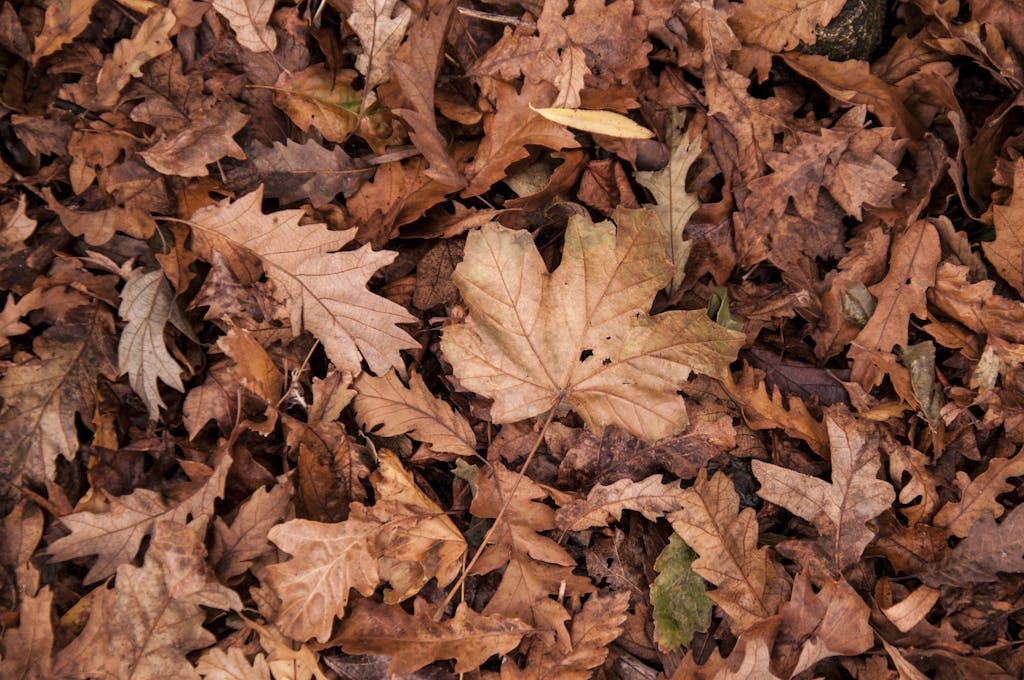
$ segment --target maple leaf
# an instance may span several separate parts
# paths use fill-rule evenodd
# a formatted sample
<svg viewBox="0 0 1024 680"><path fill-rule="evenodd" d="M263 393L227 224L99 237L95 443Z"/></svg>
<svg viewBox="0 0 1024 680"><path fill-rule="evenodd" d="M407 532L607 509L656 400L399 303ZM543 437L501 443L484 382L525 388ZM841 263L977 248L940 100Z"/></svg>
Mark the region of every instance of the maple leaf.
<svg viewBox="0 0 1024 680"><path fill-rule="evenodd" d="M217 104L199 109L191 113L191 123L176 133L157 142L139 154L151 168L161 173L189 177L203 177L208 175L207 165L225 157L243 160L247 157L241 147L234 141L233 136L244 127L249 120L249 116L241 112L237 103Z"/></svg>
<svg viewBox="0 0 1024 680"><path fill-rule="evenodd" d="M714 324L703 311L673 311L651 316L645 312L653 296L674 274L665 256L664 236L657 218L649 211L618 211L613 216L619 227L608 221L596 225L577 215L569 219L561 265L550 275L528 233L489 224L468 237L463 261L453 276L471 310L467 322L446 327L441 346L462 386L494 400L491 412L493 423L513 422L533 417L566 401L596 432L614 424L650 442L682 430L689 420L677 389L692 370L722 378L742 343L743 335Z"/></svg>
<svg viewBox="0 0 1024 680"><path fill-rule="evenodd" d="M379 501L369 508L360 503L352 503L348 519L334 525L298 519L271 528L269 539L295 558L269 567L269 583L282 600L277 623L289 637L302 640L314 637L324 642L330 635L334 617L343 617L351 587L368 598L382 581L390 581L395 592L386 594L386 601L396 602L416 594L432 577L444 586L456 577L466 548L465 540L441 509L422 493L394 455L383 450L380 467L372 479Z"/></svg>
<svg viewBox="0 0 1024 680"><path fill-rule="evenodd" d="M277 37L273 29L266 25L271 17L275 3L271 0L212 0L213 8L227 20L235 32L238 43L252 52L273 52L277 46Z"/></svg>
<svg viewBox="0 0 1024 680"><path fill-rule="evenodd" d="M700 205L697 195L686 191L686 179L688 171L701 152L702 140L700 134L691 140L685 132L672 128L666 142L672 151L667 165L663 169L652 172L636 172L636 180L650 191L655 201L656 206L648 206L656 212L664 229L668 256L675 268L674 274L666 289L670 296L679 290L685 275L685 267L689 257L692 244L684 238L684 230L691 217Z"/></svg>
<svg viewBox="0 0 1024 680"><path fill-rule="evenodd" d="M352 12L346 21L356 34L363 47L363 53L356 58L356 69L366 77L366 89L371 90L389 79L390 75L392 57L402 40L412 15L412 10L399 0L354 0Z"/></svg>
<svg viewBox="0 0 1024 680"><path fill-rule="evenodd" d="M135 269L124 286L119 314L128 322L120 338L118 348L118 364L121 372L129 375L130 384L146 405L152 420L157 420L164 404L160 396L157 383L158 379L180 392L185 391L180 376L181 368L167 350L164 338L164 330L168 321L192 339L198 340L175 301L173 292L160 270L145 272L141 269Z"/></svg>
<svg viewBox="0 0 1024 680"><path fill-rule="evenodd" d="M872 352L889 352L897 345L904 346L908 345L908 333L911 313L923 319L927 312L926 291L934 284L940 256L939 238L935 227L929 220L919 220L895 237L892 245L889 270L884 279L868 289L877 300L876 310L853 342L848 353L853 362L851 377L864 388L869 388L881 380L881 372L871 361Z"/></svg>
<svg viewBox="0 0 1024 680"><path fill-rule="evenodd" d="M404 308L367 290L364 284L376 270L393 260L395 253L388 251L373 252L367 244L355 251L335 252L351 241L355 229L338 232L328 231L323 224L299 225L303 211L288 210L265 214L261 211L262 187L234 202L226 201L197 210L190 219L194 237L199 241L199 250L208 261L215 249L245 271L253 271L243 264L257 259L269 277L290 299L293 330L306 327L322 342L329 358L338 367L356 374L360 372L360 360L364 357L373 373L382 374L390 367L405 369L398 351L418 347L418 343L395 324L416 321Z"/></svg>
<svg viewBox="0 0 1024 680"><path fill-rule="evenodd" d="M0 415L0 443L5 453L0 460L0 497L6 497L25 479L40 482L54 477L57 457L72 458L79 448L79 437L76 427L76 413L87 420L94 409L96 398L95 385L99 375L114 380L117 370L114 361L114 328L112 315L102 305L94 304L77 308L67 313L62 321L47 329L33 341L34 357L8 367L0 381L0 396L5 400Z"/></svg>
<svg viewBox="0 0 1024 680"><path fill-rule="evenodd" d="M559 509L556 516L557 526L566 531L582 531L589 528L608 525L621 519L623 510L639 511L648 521L656 521L665 514L679 509L681 494L678 482L665 484L661 483L661 475L653 475L637 483L625 478L610 485L599 485L592 488L584 500L577 500Z"/></svg>
<svg viewBox="0 0 1024 680"><path fill-rule="evenodd" d="M392 657L387 672L404 676L440 659L456 659L455 672L466 673L476 669L492 656L505 654L517 646L530 627L519 620L476 613L464 603L459 605L452 618L437 622L432 619L433 607L424 600L417 597L413 616L396 605L383 605L366 600L357 600L350 615L342 624L335 638L346 652L353 654L384 654Z"/></svg>
<svg viewBox="0 0 1024 680"><path fill-rule="evenodd" d="M32 58L33 65L37 64L43 58L58 51L67 43L72 41L88 26L92 9L98 0L67 0L48 4L46 8L42 30L36 38Z"/></svg>
<svg viewBox="0 0 1024 680"><path fill-rule="evenodd" d="M476 438L468 421L445 402L433 396L417 372L410 372L409 388L405 387L393 370L381 377L363 375L353 384L357 392L354 403L357 421L363 429L385 436L411 433L415 439L429 443L435 451L471 456L475 455Z"/></svg>
<svg viewBox="0 0 1024 680"><path fill-rule="evenodd" d="M866 421L859 421L837 409L826 417L830 446L832 473L831 483L786 468L752 460L752 469L762 487L757 493L764 499L781 506L814 525L819 534L817 548L822 551L829 569L836 575L859 560L864 549L877 533L866 524L892 505L895 495L890 483L877 479L880 462L877 433Z"/></svg>
<svg viewBox="0 0 1024 680"><path fill-rule="evenodd" d="M772 616L784 599L788 586L779 566L769 556L767 547L757 548L757 526L753 509L747 507L739 513L739 498L728 477L719 472L709 481L703 469L692 488L683 490L683 508L668 517L673 528L700 557L692 565L692 569L718 588L707 593L732 619L733 630L739 633Z"/></svg>
<svg viewBox="0 0 1024 680"><path fill-rule="evenodd" d="M103 579L114 573L116 569L134 559L143 539L152 533L160 521L185 522L188 516L195 518L213 515L214 500L223 496L226 477L232 458L224 452L213 470L197 462L181 461L192 480L179 486L175 494L177 502L169 505L158 493L141 487L127 496L107 497L109 507L106 512L81 511L60 518L62 523L71 533L53 542L46 551L52 561L62 561L90 555L98 557L83 580L86 585Z"/></svg>
<svg viewBox="0 0 1024 680"><path fill-rule="evenodd" d="M809 45L815 42L815 28L828 24L844 8L845 0L782 0L763 3L755 2L743 3L734 8L730 22L738 37L747 43L761 46L773 52L795 49L802 42Z"/></svg>
<svg viewBox="0 0 1024 680"><path fill-rule="evenodd" d="M704 580L693 571L692 564L696 555L677 534L673 534L652 566L659 575L652 581L649 595L653 609L654 638L662 651L670 651L682 645L689 645L695 633L709 625L714 604L707 596Z"/></svg>
<svg viewBox="0 0 1024 680"><path fill-rule="evenodd" d="M106 109L112 107L116 104L121 91L133 77L137 78L142 76L141 66L172 49L170 34L177 24L176 17L170 9L160 8L145 18L132 38L119 41L115 46L112 54L105 61L97 76L97 106Z"/></svg>
<svg viewBox="0 0 1024 680"><path fill-rule="evenodd" d="M251 160L263 181L266 195L282 199L286 203L307 201L318 207L328 204L340 193L347 198L354 193L370 170L362 168L359 162L349 157L340 146L330 150L311 139L301 145L288 138L284 144L276 142L270 147L256 146L254 151L250 153Z"/></svg>
<svg viewBox="0 0 1024 680"><path fill-rule="evenodd" d="M210 646L217 638L202 626L206 616L198 603L188 598L177 597L167 588L165 566L154 552L147 554L143 568L122 564L117 570L116 587L112 590L101 590L92 604L89 619L82 633L58 655L57 668L62 677L84 678L89 677L130 678L141 680L175 677L184 680L200 678L186 656L188 652Z"/></svg>
<svg viewBox="0 0 1024 680"><path fill-rule="evenodd" d="M994 458L990 460L987 469L972 481L968 474L962 471L956 473L956 485L960 491L960 501L947 503L935 515L933 522L935 526L944 527L953 534L962 538L968 536L977 522L987 517L998 518L1004 511L1004 507L996 500L997 496L1012 490L1015 486L1007 482L1007 478L1024 476L1024 450L1011 458Z"/></svg>
<svg viewBox="0 0 1024 680"><path fill-rule="evenodd" d="M526 477L516 482L517 476L498 462L487 471L476 475L477 492L469 510L478 518L496 518L507 503L507 508L471 573L477 575L504 568L500 584L483 612L522 620L539 628L563 631L568 614L562 606L547 597L563 590L567 594L577 594L591 590L589 581L572 573L576 561L557 542L539 533L556 528L555 510L537 501L548 497L547 491Z"/></svg>
<svg viewBox="0 0 1024 680"><path fill-rule="evenodd" d="M874 632L869 622L870 612L868 606L842 577L827 580L816 594L813 590L809 578L803 572L795 578L790 601L782 605L779 613L782 621L774 655L780 666L791 670L783 677L793 677L810 669L820 660L832 656L855 656L870 649L874 642Z"/></svg>
<svg viewBox="0 0 1024 680"><path fill-rule="evenodd" d="M1020 293L1024 294L1024 159L1018 158L1014 165L1012 193L1008 205L993 205L992 210L992 219L995 230L995 240L981 243L984 254L1002 278Z"/></svg>

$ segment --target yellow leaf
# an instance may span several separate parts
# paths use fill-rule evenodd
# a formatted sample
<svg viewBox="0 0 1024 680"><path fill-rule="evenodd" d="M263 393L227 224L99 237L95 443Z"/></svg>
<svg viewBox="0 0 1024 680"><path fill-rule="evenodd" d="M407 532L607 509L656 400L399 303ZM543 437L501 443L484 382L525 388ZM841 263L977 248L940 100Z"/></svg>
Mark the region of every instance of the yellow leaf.
<svg viewBox="0 0 1024 680"><path fill-rule="evenodd" d="M608 136L629 139L649 139L655 136L653 132L641 126L623 115L609 111L586 110L582 109L548 108L536 109L531 105L531 109L543 117L551 121L571 128Z"/></svg>

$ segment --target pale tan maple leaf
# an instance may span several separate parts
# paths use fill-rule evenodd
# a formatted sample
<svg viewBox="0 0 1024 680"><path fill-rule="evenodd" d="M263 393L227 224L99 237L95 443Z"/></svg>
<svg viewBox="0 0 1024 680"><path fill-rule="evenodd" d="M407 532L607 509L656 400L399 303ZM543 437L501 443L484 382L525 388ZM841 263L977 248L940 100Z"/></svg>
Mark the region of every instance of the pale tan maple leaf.
<svg viewBox="0 0 1024 680"><path fill-rule="evenodd" d="M212 0L213 8L227 20L235 32L238 43L243 47L253 52L273 52L277 46L277 38L274 30L267 25L275 6L274 0Z"/></svg>
<svg viewBox="0 0 1024 680"><path fill-rule="evenodd" d="M164 338L165 327L169 321L189 336L197 340L175 299L173 291L159 269L148 272L136 268L131 274L122 291L119 315L128 322L121 335L118 346L118 364L122 373L127 373L133 390L140 396L147 407L151 421L157 420L164 404L159 393L157 379L181 393L185 389L180 376L181 368L168 351Z"/></svg>
<svg viewBox="0 0 1024 680"><path fill-rule="evenodd" d="M363 429L385 436L391 436L408 433L415 439L426 442L436 451L468 456L475 455L476 438L468 421L445 402L433 396L417 372L410 372L409 387L405 387L393 370L381 377L375 377L365 374L355 381L353 386L357 392L354 402L357 420Z"/></svg>
<svg viewBox="0 0 1024 680"><path fill-rule="evenodd" d="M846 0L774 0L769 2L746 2L736 6L729 22L738 36L745 42L763 47L772 52L778 52L795 49L800 43L813 44L815 40L815 28L828 24L844 7Z"/></svg>
<svg viewBox="0 0 1024 680"><path fill-rule="evenodd" d="M877 532L866 524L889 508L895 499L895 492L888 482L876 478L881 464L877 430L867 421L857 420L840 410L832 410L826 419L830 445L832 482L828 482L789 469L759 461L752 461L752 469L762 487L757 493L764 499L781 506L815 526L819 535L817 546L823 553L831 571L836 575L859 560L864 549Z"/></svg>
<svg viewBox="0 0 1024 680"><path fill-rule="evenodd" d="M419 347L418 343L396 324L416 321L403 307L366 290L366 281L381 267L391 262L397 254L391 251L373 251L367 244L355 251L336 252L354 238L355 230L329 231L324 224L299 225L304 213L297 209L265 214L261 211L262 192L261 188L233 202L228 201L196 210L190 221L199 252L206 258L217 250L243 271L252 271L245 263L258 261L271 279L290 299L293 330L307 328L322 342L329 358L339 368L357 374L361 371L360 362L364 357L373 373L382 374L390 367L405 370L399 350Z"/></svg>
<svg viewBox="0 0 1024 680"><path fill-rule="evenodd" d="M698 135L691 139L684 131L673 129L665 141L672 150L667 167L657 171L636 173L636 180L650 191L656 203L651 207L657 214L665 231L667 255L675 268L673 276L667 287L667 291L671 297L681 286L692 245L684 236L685 227L700 204L697 195L686 191L686 177L689 170L700 154L702 145L702 137Z"/></svg>
<svg viewBox="0 0 1024 680"><path fill-rule="evenodd" d="M203 627L205 615L199 604L173 596L166 585L164 566L154 554L147 554L143 568L122 564L117 570L116 587L111 590L100 590L92 606L88 621L82 633L58 655L57 670L62 678L131 678L135 680L160 680L171 677L183 680L199 680L199 676L185 655L191 651L207 647L216 642L215 636Z"/></svg>
<svg viewBox="0 0 1024 680"><path fill-rule="evenodd" d="M683 508L668 516L673 528L700 557L692 563L692 569L718 588L707 593L732 619L733 630L739 633L772 616L784 600L788 586L780 566L770 557L767 547L757 548L758 529L754 511L750 507L739 512L739 498L728 476L718 472L710 481L702 469L693 487L683 490Z"/></svg>
<svg viewBox="0 0 1024 680"><path fill-rule="evenodd" d="M132 38L119 41L115 46L112 54L106 59L97 76L97 96L96 105L103 109L111 108L117 103L120 93L132 78L142 77L141 67L150 61L172 49L170 34L177 24L177 20L173 12L166 8L160 8L148 15L140 25Z"/></svg>
<svg viewBox="0 0 1024 680"><path fill-rule="evenodd" d="M393 657L387 671L397 676L405 676L437 660L455 659L455 671L460 674L474 671L492 655L502 655L514 649L531 629L523 622L515 619L479 614L461 602L452 618L437 622L433 620L434 607L418 597L412 616L399 606L378 604L368 600L357 600L350 615L342 624L336 637L347 654L381 654Z"/></svg>
<svg viewBox="0 0 1024 680"><path fill-rule="evenodd" d="M1008 478L1024 476L1024 450L1011 458L994 458L990 460L986 470L972 481L966 472L961 471L956 473L956 485L960 491L960 501L945 504L934 517L933 524L947 529L953 534L961 538L966 537L977 522L987 517L997 518L1001 516L1006 508L996 500L997 496L1012 490L1016 486L1007 482Z"/></svg>
<svg viewBox="0 0 1024 680"><path fill-rule="evenodd" d="M678 510L681 504L682 493L678 482L663 484L659 473L637 482L625 478L609 485L598 485L592 488L585 499L574 501L558 510L556 516L558 527L567 531L579 531L598 526L603 527L620 520L624 510L640 512L648 521L655 521L666 514Z"/></svg>
<svg viewBox="0 0 1024 680"><path fill-rule="evenodd" d="M47 553L53 561L62 561L95 554L97 558L83 581L87 585L112 575L118 567L134 559L143 538L151 534L159 521L172 521L184 523L188 517L212 516L214 500L223 496L226 477L232 458L224 452L213 469L199 463L187 461L181 462L193 480L176 490L177 502L172 504L150 489L140 488L128 495L109 498L109 509L105 512L81 511L62 517L61 521L72 533L55 541L48 547Z"/></svg>
<svg viewBox="0 0 1024 680"><path fill-rule="evenodd" d="M399 0L353 0L352 11L346 21L356 34L363 48L363 53L357 57L356 67L366 78L365 89L370 90L389 79L391 67L390 63L403 38L412 15L412 10Z"/></svg>
<svg viewBox="0 0 1024 680"><path fill-rule="evenodd" d="M617 211L613 216L619 226L609 222L594 224L579 215L569 219L561 265L549 274L528 232L509 230L493 223L470 235L454 278L471 310L466 322L446 327L441 347L462 387L494 400L491 411L494 423L514 422L533 417L564 402L573 408L595 432L614 424L649 442L681 431L688 421L682 398L676 392L692 370L723 378L744 337L712 322L703 310L667 312L652 316L646 314L654 295L673 277L673 266L666 260L664 234L658 218L649 211Z"/></svg>

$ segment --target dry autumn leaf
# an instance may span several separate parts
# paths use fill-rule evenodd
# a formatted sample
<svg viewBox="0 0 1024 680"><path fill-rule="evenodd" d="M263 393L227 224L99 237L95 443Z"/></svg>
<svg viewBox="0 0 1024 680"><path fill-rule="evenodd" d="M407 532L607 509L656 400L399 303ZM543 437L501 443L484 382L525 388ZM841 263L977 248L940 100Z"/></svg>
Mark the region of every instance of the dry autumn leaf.
<svg viewBox="0 0 1024 680"><path fill-rule="evenodd" d="M567 403L596 431L614 424L650 442L684 429L688 418L676 390L692 370L721 378L741 345L742 335L712 323L703 311L674 311L651 316L646 313L653 295L673 276L673 268L666 259L663 231L653 212L620 210L615 213L617 225L607 221L596 225L581 217L570 218L562 264L550 275L528 233L490 225L469 236L463 261L455 271L455 280L472 312L465 323L446 327L441 346L462 386L493 399L492 418L497 423L520 421Z"/></svg>
<svg viewBox="0 0 1024 680"><path fill-rule="evenodd" d="M273 52L277 46L277 37L273 29L267 25L274 8L274 0L213 0L212 7L229 22L236 35L239 44L253 52Z"/></svg>
<svg viewBox="0 0 1024 680"><path fill-rule="evenodd" d="M375 271L392 260L394 254L387 251L373 252L368 245L354 251L336 252L352 239L355 231L330 232L321 224L300 225L302 211L290 210L267 214L261 211L262 188L233 202L227 201L195 211L189 221L203 257L210 258L212 251L218 251L232 262L232 266L251 273L254 259L290 299L293 329L308 328L323 343L329 358L340 368L358 374L364 357L373 373L382 374L390 367L404 368L398 351L418 347L418 343L396 325L416 320L404 308L367 290L364 284Z"/></svg>

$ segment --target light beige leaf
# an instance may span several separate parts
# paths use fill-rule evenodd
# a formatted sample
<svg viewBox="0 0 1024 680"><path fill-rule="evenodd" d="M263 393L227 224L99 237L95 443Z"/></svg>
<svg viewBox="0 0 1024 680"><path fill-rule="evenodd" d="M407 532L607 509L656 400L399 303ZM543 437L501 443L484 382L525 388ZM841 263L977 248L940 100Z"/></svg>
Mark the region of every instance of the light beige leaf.
<svg viewBox="0 0 1024 680"><path fill-rule="evenodd" d="M196 665L196 671L206 680L270 680L270 670L266 659L263 654L257 654L250 665L241 649L237 647L229 647L227 652L215 646L201 656Z"/></svg>
<svg viewBox="0 0 1024 680"><path fill-rule="evenodd" d="M610 111L560 108L534 108L531 104L531 109L546 119L570 128L597 134L626 139L649 139L656 136L653 132L636 123L626 116Z"/></svg>
<svg viewBox="0 0 1024 680"><path fill-rule="evenodd" d="M674 270L666 258L662 227L653 212L618 210L613 216L619 226L607 221L596 225L580 216L570 218L560 267L549 274L528 232L489 224L468 237L464 259L453 276L471 310L466 322L446 327L441 347L462 386L494 400L491 411L493 423L510 423L533 417L565 401L597 432L614 424L649 442L679 432L687 425L686 411L677 390L692 370L722 378L742 343L743 335L714 324L703 310L667 312L649 317L647 311L655 294L671 279Z"/></svg>
<svg viewBox="0 0 1024 680"><path fill-rule="evenodd" d="M62 517L61 521L72 533L53 542L46 552L53 561L62 561L92 555L98 556L83 581L87 585L112 575L118 567L134 559L143 538L151 534L159 521L172 521L184 524L188 517L212 516L214 500L223 496L225 482L231 462L231 457L224 452L214 470L195 462L188 463L187 469L192 480L176 490L177 503L171 504L152 490L139 488L129 495L109 498L109 509L105 512L81 511Z"/></svg>
<svg viewBox="0 0 1024 680"><path fill-rule="evenodd" d="M748 507L739 512L739 498L729 478L720 472L709 481L702 469L693 487L683 490L683 508L668 516L673 528L700 557L691 565L694 570L718 588L707 593L732 619L732 629L738 634L773 615L784 600L788 587L780 568L771 558L766 547L757 548L758 530L754 510Z"/></svg>
<svg viewBox="0 0 1024 680"><path fill-rule="evenodd" d="M1024 476L1024 449L1012 458L994 458L990 460L987 469L972 481L964 471L956 472L956 484L961 493L959 501L945 504L937 513L933 521L934 525L945 528L958 537L966 537L977 522L987 517L997 518L1001 516L1005 509L995 498L1013 489L1014 485L1007 482L1008 478Z"/></svg>
<svg viewBox="0 0 1024 680"><path fill-rule="evenodd" d="M218 251L230 261L232 268L251 276L251 263L257 259L269 277L290 298L293 329L307 328L322 342L329 358L338 368L357 374L361 371L360 362L364 357L373 373L381 374L392 367L405 370L399 350L416 348L420 345L396 324L414 322L415 318L401 306L367 290L366 282L379 268L391 262L397 254L391 251L373 251L368 244L356 250L337 252L352 240L356 230L330 231L322 223L299 225L305 214L302 210L288 210L265 214L261 210L262 192L261 188L233 202L227 201L197 210L189 221L199 250L205 259L212 257L211 251Z"/></svg>
<svg viewBox="0 0 1024 680"><path fill-rule="evenodd" d="M240 45L253 52L272 52L276 49L277 43L276 35L273 29L267 26L275 5L274 0L213 0L212 4L215 10L227 20L235 32L237 41Z"/></svg>
<svg viewBox="0 0 1024 680"><path fill-rule="evenodd" d="M651 172L636 172L636 180L650 191L656 203L649 207L656 212L664 229L668 256L675 268L675 272L667 287L667 291L671 297L679 288L685 275L685 268L691 249L691 242L683 238L685 227L700 204L696 194L687 192L685 184L688 171L700 154L702 143L700 134L691 140L684 131L673 129L666 142L672 150L669 162L664 169Z"/></svg>
<svg viewBox="0 0 1024 680"><path fill-rule="evenodd" d="M590 490L585 500L576 500L557 511L556 520L559 528L568 531L579 531L598 526L603 527L620 520L624 510L639 511L648 521L655 521L666 514L681 509L682 492L678 482L663 484L659 473L637 482L625 478L609 485L597 485Z"/></svg>
<svg viewBox="0 0 1024 680"><path fill-rule="evenodd" d="M408 433L417 440L427 442L436 451L470 456L475 454L476 438L468 421L444 401L433 396L417 372L410 372L409 388L404 386L393 370L379 378L364 374L354 384L357 394L354 401L357 421L363 429L385 436L392 436Z"/></svg>
<svg viewBox="0 0 1024 680"><path fill-rule="evenodd" d="M356 60L356 69L366 77L365 89L369 90L390 79L390 63L403 38L413 12L399 0L354 0L352 12L346 21L357 34L364 51Z"/></svg>
<svg viewBox="0 0 1024 680"><path fill-rule="evenodd" d="M168 351L164 338L165 326L170 319L182 331L189 327L176 303L173 292L160 269L149 272L135 269L124 286L119 313L128 323L122 333L118 347L118 364L122 373L127 373L132 387L146 405L152 420L158 420L160 408L164 406L157 384L158 379L180 392L185 391L180 375L181 368Z"/></svg>
<svg viewBox="0 0 1024 680"><path fill-rule="evenodd" d="M119 41L115 46L113 52L104 62L97 76L97 106L105 109L115 106L121 92L131 79L141 77L141 67L150 61L172 49L170 34L177 22L175 15L170 9L161 8L146 17L132 38Z"/></svg>
<svg viewBox="0 0 1024 680"><path fill-rule="evenodd" d="M877 532L866 524L889 508L895 499L895 492L889 483L876 477L881 464L877 432L873 424L856 419L842 411L834 410L826 418L831 451L832 483L785 468L752 460L752 469L762 487L757 493L764 499L781 506L815 526L819 533L818 544L835 575L860 560L864 549Z"/></svg>

